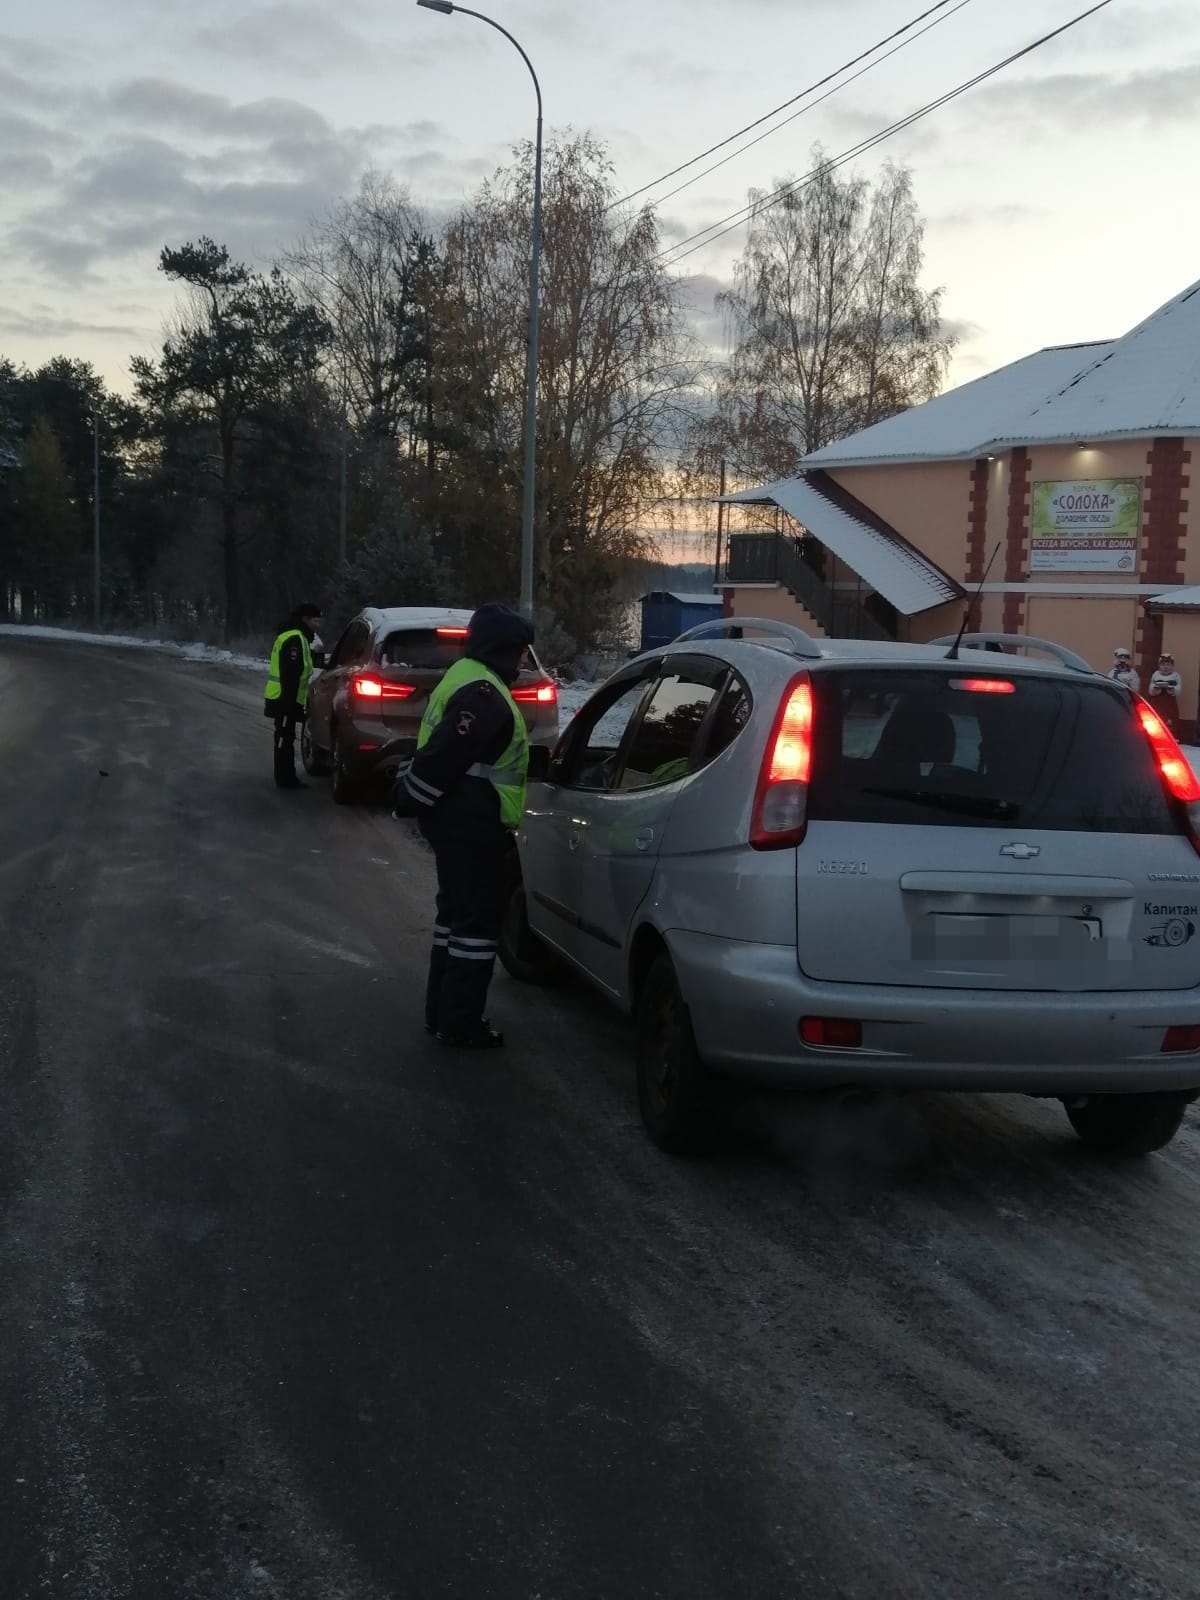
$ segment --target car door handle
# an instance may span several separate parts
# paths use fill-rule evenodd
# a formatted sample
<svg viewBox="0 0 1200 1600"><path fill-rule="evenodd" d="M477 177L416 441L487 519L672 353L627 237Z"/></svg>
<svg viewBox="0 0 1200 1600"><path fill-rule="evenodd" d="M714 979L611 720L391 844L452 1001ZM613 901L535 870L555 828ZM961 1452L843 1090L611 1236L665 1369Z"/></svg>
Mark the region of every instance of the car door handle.
<svg viewBox="0 0 1200 1600"><path fill-rule="evenodd" d="M573 832L568 835L567 843L569 850L573 852L579 847L582 839L581 833L577 832Z"/></svg>
<svg viewBox="0 0 1200 1600"><path fill-rule="evenodd" d="M638 850L646 850L652 845L655 837L655 833L653 828L644 828L637 831L635 835L635 845Z"/></svg>

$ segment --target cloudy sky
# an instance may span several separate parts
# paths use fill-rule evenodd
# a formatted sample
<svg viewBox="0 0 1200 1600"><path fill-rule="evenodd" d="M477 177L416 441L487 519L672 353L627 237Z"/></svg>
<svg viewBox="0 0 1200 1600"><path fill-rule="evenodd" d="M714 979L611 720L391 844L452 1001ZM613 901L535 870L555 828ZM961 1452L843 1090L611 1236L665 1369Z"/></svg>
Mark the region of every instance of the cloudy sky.
<svg viewBox="0 0 1200 1600"><path fill-rule="evenodd" d="M242 258L266 264L371 166L394 173L429 208L452 207L532 129L532 86L510 45L476 20L426 13L407 0L42 0L0 17L0 353L33 365L60 352L90 359L114 385L126 387L130 354L155 348L173 293L155 271L160 247L208 232ZM888 156L909 161L927 223L927 283L946 287L945 310L962 338L952 377L963 380L1045 344L1115 336L1200 274L1200 6L1193 0L1115 0L1096 17L857 163L868 174ZM549 125L589 128L608 142L623 191L634 190L795 94L926 9L934 0L475 0L522 39L542 77ZM662 205L665 237L677 240L737 209L748 190L805 169L814 140L839 153L1080 12L1089 0L969 0L936 28L745 154ZM742 242L735 232L683 263L700 325Z"/></svg>

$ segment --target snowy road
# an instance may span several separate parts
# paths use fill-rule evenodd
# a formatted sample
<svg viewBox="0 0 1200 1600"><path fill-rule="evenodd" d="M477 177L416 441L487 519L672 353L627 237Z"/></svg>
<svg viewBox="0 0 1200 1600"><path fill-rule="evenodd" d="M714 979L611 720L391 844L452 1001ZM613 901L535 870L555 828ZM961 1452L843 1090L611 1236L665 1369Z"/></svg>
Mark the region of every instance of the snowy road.
<svg viewBox="0 0 1200 1600"><path fill-rule="evenodd" d="M1196 1595L1200 1561L1200 1438L1195 1423L1199 1309L1200 1147L1195 1122L1163 1157L1118 1171L1087 1157L1056 1106L929 1097L837 1115L764 1100L739 1148L719 1162L681 1166L655 1154L636 1124L625 1024L579 990L533 993L497 980L494 1011L514 1046L498 1061L448 1061L415 1032L431 903L427 859L383 812L336 810L321 790L281 797L269 783L269 733L247 674L116 651L6 639L0 651L0 1589L3 1600L432 1600L723 1600L735 1596L873 1600L1155 1600Z"/></svg>

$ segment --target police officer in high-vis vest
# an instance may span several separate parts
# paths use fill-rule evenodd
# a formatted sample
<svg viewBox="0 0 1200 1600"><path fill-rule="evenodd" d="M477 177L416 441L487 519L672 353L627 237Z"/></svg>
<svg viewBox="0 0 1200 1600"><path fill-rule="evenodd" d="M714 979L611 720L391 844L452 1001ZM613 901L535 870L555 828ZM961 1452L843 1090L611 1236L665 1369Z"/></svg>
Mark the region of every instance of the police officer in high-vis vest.
<svg viewBox="0 0 1200 1600"><path fill-rule="evenodd" d="M476 611L469 624L463 657L449 669L431 696L418 734L416 754L398 778L393 802L397 816L415 816L436 857L438 881L437 912L426 999L425 1027L445 1045L484 1048L501 1047L504 1037L489 1026L484 1009L498 945L508 854L524 811L529 752L526 724L511 694L534 638L532 625L508 607L487 604Z"/></svg>
<svg viewBox="0 0 1200 1600"><path fill-rule="evenodd" d="M309 683L313 669L312 644L321 615L321 608L312 604L300 605L274 641L265 693L264 714L274 721L274 775L276 784L282 788L295 789L303 786L295 771L294 743L296 726L304 720Z"/></svg>

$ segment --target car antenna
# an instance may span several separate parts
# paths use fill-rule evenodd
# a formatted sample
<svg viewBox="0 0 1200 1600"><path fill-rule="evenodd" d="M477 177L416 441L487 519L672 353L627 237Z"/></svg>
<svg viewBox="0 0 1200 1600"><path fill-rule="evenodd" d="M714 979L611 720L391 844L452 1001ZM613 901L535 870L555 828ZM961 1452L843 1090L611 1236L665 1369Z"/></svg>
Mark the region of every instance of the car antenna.
<svg viewBox="0 0 1200 1600"><path fill-rule="evenodd" d="M1001 540L997 542L974 593L968 601L958 634L945 659L950 660L958 660L961 645L971 617L978 603L989 574L1001 547Z"/></svg>

